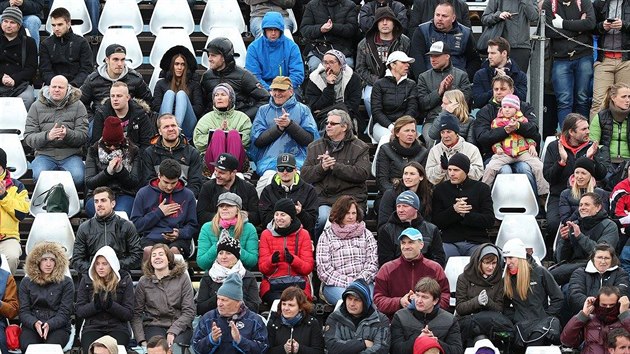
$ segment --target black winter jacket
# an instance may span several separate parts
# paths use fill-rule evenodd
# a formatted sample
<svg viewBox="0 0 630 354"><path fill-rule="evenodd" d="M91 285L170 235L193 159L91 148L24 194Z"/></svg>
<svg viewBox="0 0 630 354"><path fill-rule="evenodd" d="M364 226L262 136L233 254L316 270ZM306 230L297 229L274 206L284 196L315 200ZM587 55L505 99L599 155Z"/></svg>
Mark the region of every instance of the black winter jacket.
<svg viewBox="0 0 630 354"><path fill-rule="evenodd" d="M39 285L29 277L24 277L19 283L20 322L27 327L33 329L35 323L39 320L49 324L49 329L51 332L62 328L70 334L70 321L74 311L74 286L71 277L65 277L59 282L52 282L45 285Z"/></svg>
<svg viewBox="0 0 630 354"><path fill-rule="evenodd" d="M127 155L131 164L131 172L123 167L121 171L110 175L107 171L108 164L101 162L98 155L99 142L97 142L89 147L85 165L85 183L88 190L88 197L92 197L94 189L101 186L106 186L112 189L116 195L126 194L133 197L139 188L139 184L141 180L141 163L140 150L133 143L129 143L127 150Z"/></svg>
<svg viewBox="0 0 630 354"><path fill-rule="evenodd" d="M302 210L297 216L303 227L312 235L314 231L315 223L318 216L318 196L315 188L298 177L297 182L295 182L289 191L286 191L275 175L273 181L264 188L260 196L259 205L259 209L261 225L264 227L274 218L274 207L276 202L280 199L285 198L289 198L295 203L300 202L302 206Z"/></svg>
<svg viewBox="0 0 630 354"><path fill-rule="evenodd" d="M375 0L368 0L361 8L359 14L359 25L362 32L367 34L368 32L378 21L375 17L376 9L383 7L388 7L392 10L396 17L396 22L398 22L401 27L401 31L399 33L407 32L409 19L408 18L407 9L403 3L395 0L387 0L383 1ZM391 53L392 51L387 52Z"/></svg>
<svg viewBox="0 0 630 354"><path fill-rule="evenodd" d="M208 312L217 308L217 290L224 284L216 282L209 276L207 270L201 280L196 300L196 311L197 315L202 316ZM242 279L243 283L242 289L243 293L243 300L247 308L253 312L257 313L261 302L258 285L254 274L249 271L246 271Z"/></svg>
<svg viewBox="0 0 630 354"><path fill-rule="evenodd" d="M305 97L307 104L312 111L314 117L319 125L323 119L322 113L327 112L337 107L335 85L323 81L319 75L319 69L312 72L306 84ZM345 87L343 97L344 99L342 103L345 104L345 110L349 113L352 118L358 118L359 111L359 107L361 100L362 85L360 77L348 67L343 71L344 76L351 72L351 76ZM318 80L320 86L313 81ZM343 82L338 84L342 86ZM348 2L351 0L343 0Z"/></svg>
<svg viewBox="0 0 630 354"><path fill-rule="evenodd" d="M374 82L371 98L373 123L377 123L383 127L387 128L402 116L407 115L417 119L418 111L417 90L415 81L406 77L396 82L396 78L390 74ZM372 124L370 131L374 128Z"/></svg>
<svg viewBox="0 0 630 354"><path fill-rule="evenodd" d="M433 20L435 9L439 2L438 0L413 0L413 5L410 12L410 17L408 35L411 38L415 30L421 24ZM467 27L472 28L469 13L469 8L465 0L457 0L452 2L455 8L455 12L457 21L458 22Z"/></svg>
<svg viewBox="0 0 630 354"><path fill-rule="evenodd" d="M620 266L613 266L608 269L604 273L600 273L595 267L591 260L583 267L579 268L572 273L569 285L569 295L568 299L571 309L582 309L586 298L592 296L597 297L602 286L615 286L619 288L622 296L630 294L630 282L627 272Z"/></svg>
<svg viewBox="0 0 630 354"><path fill-rule="evenodd" d="M112 79L104 77L107 73L106 64L102 64L97 70L88 75L83 84L80 88L82 92L81 100L89 111L96 112L103 104L103 100L109 97L111 87L113 82L120 81L126 83L131 97L143 100L146 102L152 102L152 94L142 75L133 69L126 67L121 76L116 79Z"/></svg>
<svg viewBox="0 0 630 354"><path fill-rule="evenodd" d="M422 313L414 309L404 308L396 312L393 318L391 328L392 340L391 353L412 354L415 340L421 333L423 328L428 327L446 353L453 354L463 352L460 330L458 321L453 315L446 311L441 309L436 305L431 313L427 314Z"/></svg>
<svg viewBox="0 0 630 354"><path fill-rule="evenodd" d="M45 85L50 85L50 80L57 75L62 75L66 77L71 85L78 88L83 84L88 75L94 71L93 55L90 46L85 38L74 33L71 27L68 32L60 38L53 34L40 42L40 60L39 65L40 73Z"/></svg>
<svg viewBox="0 0 630 354"><path fill-rule="evenodd" d="M475 74L473 80L472 90L473 108L481 108L492 101L493 97L492 81L496 74L496 69L489 67L489 63L486 59L482 64L481 68ZM514 81L514 94L518 96L521 102L526 102L527 96L527 86L528 88L527 76L511 59L504 68L504 72Z"/></svg>
<svg viewBox="0 0 630 354"><path fill-rule="evenodd" d="M316 318L311 315L305 315L301 321L291 328L287 325L283 325L282 321L281 314L277 312L272 312L271 318L267 326L269 341L269 347L268 354L285 354L284 345L288 339L293 338L299 345L299 354L323 354L325 345L321 325Z"/></svg>
<svg viewBox="0 0 630 354"><path fill-rule="evenodd" d="M128 122L124 124L125 136L143 151L151 144L151 138L157 133L156 126L156 121L147 102L139 99L133 99L129 101L129 110L127 114L123 119L123 123ZM111 105L111 100L108 98L103 101L102 105L94 115L93 120L93 126L92 135L89 144L93 144L101 138L105 119L110 116L117 116Z"/></svg>
<svg viewBox="0 0 630 354"><path fill-rule="evenodd" d="M355 50L354 40L358 31L358 15L355 3L349 0L314 0L309 2L305 7L301 24L300 31L305 39L312 41L323 41L331 44L333 48L343 52L347 57L354 56ZM320 31L321 26L329 20L330 18L333 24L332 29L325 34ZM306 51L307 53L313 48L307 45Z"/></svg>
<svg viewBox="0 0 630 354"><path fill-rule="evenodd" d="M216 180L213 179L204 183L199 194L197 208L197 216L198 224L202 225L212 220L217 211L217 203L219 195L228 192L224 187L216 184ZM254 186L248 182L236 176L234 183L229 191L238 195L242 198L242 210L248 212L248 221L255 226L260 225L260 218L258 208L259 200L258 195Z"/></svg>
<svg viewBox="0 0 630 354"><path fill-rule="evenodd" d="M384 193L389 189L393 188L394 180L401 180L404 167L408 162L415 161L425 166L429 150L416 139L410 148L403 147L396 139L382 145L376 157L376 173L377 185L380 193Z"/></svg>
<svg viewBox="0 0 630 354"><path fill-rule="evenodd" d="M388 317L378 311L373 304L368 314L355 325L351 315L346 310L345 305L343 305L332 313L327 319L324 334L326 348L329 353L348 353L385 354L389 353L390 344L391 340L389 322ZM365 343L366 338L374 343L371 348L366 348Z"/></svg>
<svg viewBox="0 0 630 354"><path fill-rule="evenodd" d="M195 114L198 120L203 115L204 111L203 93L200 82L199 74L193 73L186 84L189 91L188 96ZM154 89L154 95L152 105L152 111L159 112L161 107L164 95L170 88L170 73L167 73L165 78L158 80Z"/></svg>
<svg viewBox="0 0 630 354"><path fill-rule="evenodd" d="M562 0L545 0L541 8L546 11L546 23L550 28L548 35L551 39L551 44L550 51L554 58L561 59L575 60L593 54L592 49L577 43L583 43L589 45L593 45L592 33L596 25L596 18L592 2L589 0L571 0L569 6L564 6ZM562 29L554 28L552 22L554 18L554 13L563 18ZM552 11L552 3L556 2L557 6L556 11ZM571 37L575 41L570 41L561 35ZM587 15L584 19L580 18L583 14Z"/></svg>
<svg viewBox="0 0 630 354"><path fill-rule="evenodd" d="M140 268L142 257L142 249L140 245L140 239L133 222L123 219L112 211L112 214L103 218L94 217L82 223L77 231L74 246L72 260L72 266L79 274L86 275L88 271L93 257L101 247L108 245L115 250L120 262L121 269L131 270Z"/></svg>
<svg viewBox="0 0 630 354"><path fill-rule="evenodd" d="M626 0L623 0L619 13L614 14L609 12L610 10L610 0L595 0L593 4L596 20L595 33L599 35L598 47L597 56L597 61L603 61L604 55L602 48L605 48L604 42L608 35L612 36L620 34L612 34L604 30L603 23L609 18L620 18L622 21L622 27L620 31L621 39L621 48L630 48L630 2ZM621 59L625 61L630 59L630 53L624 52Z"/></svg>
<svg viewBox="0 0 630 354"><path fill-rule="evenodd" d="M22 28L17 37L11 41L7 40L6 36L0 33L0 76L6 74L12 78L15 82L15 87L24 82L31 84L36 74L38 65L38 57L37 48L34 40L26 35ZM26 58L22 60L23 44L25 47ZM24 61L24 67L22 64Z"/></svg>
<svg viewBox="0 0 630 354"><path fill-rule="evenodd" d="M581 216L577 222L579 225L581 233L576 236L570 235L568 240L559 237L557 242L555 251L557 260L562 261L577 262L581 261L586 262L597 245L605 242L613 248L617 247L619 241L619 237L617 225L608 217L608 213L604 210L600 210L596 215L583 218Z"/></svg>

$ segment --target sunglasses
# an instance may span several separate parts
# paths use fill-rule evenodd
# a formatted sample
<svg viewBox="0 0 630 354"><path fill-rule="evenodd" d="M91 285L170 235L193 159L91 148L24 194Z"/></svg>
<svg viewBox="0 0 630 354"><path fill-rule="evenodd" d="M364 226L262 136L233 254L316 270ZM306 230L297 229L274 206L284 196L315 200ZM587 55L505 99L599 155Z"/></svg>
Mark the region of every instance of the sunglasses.
<svg viewBox="0 0 630 354"><path fill-rule="evenodd" d="M326 125L329 125L334 126L342 124L340 122L336 122L326 121Z"/></svg>
<svg viewBox="0 0 630 354"><path fill-rule="evenodd" d="M294 167L282 166L278 167L277 168L278 172L289 172L289 173L294 171L295 169Z"/></svg>

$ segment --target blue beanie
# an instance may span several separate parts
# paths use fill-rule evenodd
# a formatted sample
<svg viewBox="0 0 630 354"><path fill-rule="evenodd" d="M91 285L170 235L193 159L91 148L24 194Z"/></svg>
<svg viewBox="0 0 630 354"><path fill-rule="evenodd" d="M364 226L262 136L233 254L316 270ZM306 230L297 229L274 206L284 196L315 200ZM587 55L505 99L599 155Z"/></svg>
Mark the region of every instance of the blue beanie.
<svg viewBox="0 0 630 354"><path fill-rule="evenodd" d="M243 299L243 289L242 291L243 283L241 278L238 273L230 273L224 281L220 288L218 289L217 294L218 295L227 297L233 300L242 301Z"/></svg>
<svg viewBox="0 0 630 354"><path fill-rule="evenodd" d="M364 279L360 278L352 282L345 290L342 295L342 299L345 301L348 295L352 295L362 300L364 305L363 312L364 316L372 306L372 299L370 289L368 285Z"/></svg>

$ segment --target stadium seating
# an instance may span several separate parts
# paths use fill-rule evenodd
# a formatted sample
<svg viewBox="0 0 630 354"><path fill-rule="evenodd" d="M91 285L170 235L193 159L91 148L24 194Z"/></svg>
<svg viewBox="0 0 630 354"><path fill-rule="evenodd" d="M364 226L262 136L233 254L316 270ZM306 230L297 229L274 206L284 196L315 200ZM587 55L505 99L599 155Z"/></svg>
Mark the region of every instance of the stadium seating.
<svg viewBox="0 0 630 354"><path fill-rule="evenodd" d="M143 64L143 54L137 37L133 28L129 27L124 28L108 28L102 39L97 55L96 60L98 65L104 62L106 48L111 44L119 44L125 47L126 51L126 59L128 67L135 69Z"/></svg>
<svg viewBox="0 0 630 354"><path fill-rule="evenodd" d="M136 35L142 33L144 25L141 13L136 1L132 0L109 0L105 2L98 25L98 29L101 34L105 34L108 28L115 26L131 27Z"/></svg>
<svg viewBox="0 0 630 354"><path fill-rule="evenodd" d="M42 171L40 175L32 195L30 210L31 215L36 216L40 213L45 213L45 202L43 202L47 191L56 184L60 183L64 186L65 191L69 198L69 206L68 217L72 217L78 214L81 210L79 197L70 172L66 171Z"/></svg>
<svg viewBox="0 0 630 354"><path fill-rule="evenodd" d="M70 12L73 23L79 22L71 26L75 34L82 35L89 34L92 30L92 25L86 4L83 0L56 0L52 3L51 1L50 12L59 7L66 8ZM51 17L49 16L46 22L45 28L48 33L52 33Z"/></svg>
<svg viewBox="0 0 630 354"><path fill-rule="evenodd" d="M492 192L493 206L495 218L503 220L506 215L518 214L523 215L531 215L535 217L539 213L538 200L525 174L498 174L493 185Z"/></svg>
<svg viewBox="0 0 630 354"><path fill-rule="evenodd" d="M26 123L27 112L22 99L18 97L0 97L0 130L19 130L19 139L22 141Z"/></svg>
<svg viewBox="0 0 630 354"><path fill-rule="evenodd" d="M526 248L533 248L533 257L537 257L542 260L546 254L546 249L544 240L539 226L534 216L530 215L506 215L500 226L495 244L502 248L507 241L512 238L520 238L523 242Z"/></svg>
<svg viewBox="0 0 630 354"><path fill-rule="evenodd" d="M28 162L21 142L17 134L0 133L0 147L7 153L7 166L10 171L11 177L17 179L21 178L28 170Z"/></svg>

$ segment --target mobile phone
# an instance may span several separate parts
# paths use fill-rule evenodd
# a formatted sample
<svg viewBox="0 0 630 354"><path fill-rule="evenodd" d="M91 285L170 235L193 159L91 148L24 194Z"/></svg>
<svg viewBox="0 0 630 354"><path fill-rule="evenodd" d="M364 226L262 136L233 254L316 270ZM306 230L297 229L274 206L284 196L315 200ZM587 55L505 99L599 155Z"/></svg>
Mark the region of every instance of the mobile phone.
<svg viewBox="0 0 630 354"><path fill-rule="evenodd" d="M607 21L606 22L610 23L615 22L615 19L613 18L609 18L605 20Z"/></svg>

